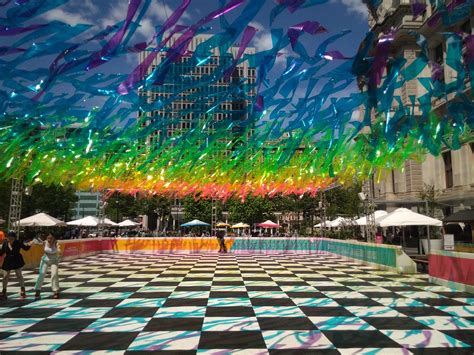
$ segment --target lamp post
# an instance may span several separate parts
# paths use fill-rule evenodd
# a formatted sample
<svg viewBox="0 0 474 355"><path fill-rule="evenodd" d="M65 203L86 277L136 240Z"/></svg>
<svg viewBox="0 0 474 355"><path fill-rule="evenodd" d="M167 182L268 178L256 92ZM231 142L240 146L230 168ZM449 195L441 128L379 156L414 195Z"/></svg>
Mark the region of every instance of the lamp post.
<svg viewBox="0 0 474 355"><path fill-rule="evenodd" d="M119 225L118 227L119 220L119 203L118 196L117 196L115 201L116 211L116 224L117 222L116 231L116 235L114 236L118 237L119 231Z"/></svg>

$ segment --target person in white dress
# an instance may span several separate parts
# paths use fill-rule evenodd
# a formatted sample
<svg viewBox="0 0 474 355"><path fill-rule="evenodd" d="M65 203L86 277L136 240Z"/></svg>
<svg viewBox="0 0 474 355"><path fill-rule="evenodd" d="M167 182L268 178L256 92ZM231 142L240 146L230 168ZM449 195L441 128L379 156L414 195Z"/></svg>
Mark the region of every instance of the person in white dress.
<svg viewBox="0 0 474 355"><path fill-rule="evenodd" d="M60 251L59 246L55 237L50 233L44 242L44 254L41 260L39 269L39 273L37 281L35 285L35 299L39 299L41 294L41 290L48 267L51 268L51 285L53 293L53 298L59 298L59 267Z"/></svg>

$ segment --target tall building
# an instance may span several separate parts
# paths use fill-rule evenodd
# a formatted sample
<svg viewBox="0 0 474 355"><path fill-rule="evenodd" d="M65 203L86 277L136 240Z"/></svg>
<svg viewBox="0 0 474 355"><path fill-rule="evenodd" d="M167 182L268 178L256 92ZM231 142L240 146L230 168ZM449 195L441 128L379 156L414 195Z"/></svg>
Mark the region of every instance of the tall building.
<svg viewBox="0 0 474 355"><path fill-rule="evenodd" d="M74 210L74 214L73 219L77 219L82 218L86 216L97 216L99 211L100 193L96 192L90 192L80 191L75 193L78 198Z"/></svg>
<svg viewBox="0 0 474 355"><path fill-rule="evenodd" d="M138 92L150 105L160 99L165 105L151 112L147 112L141 122L144 127L152 125L157 128L149 136L146 143L151 149L176 134L184 133L190 129L196 127L205 120L211 122L208 128L211 131L219 126L220 122L233 122L229 135L243 135L246 127L238 123L247 120L251 107L250 102L255 93L256 69L249 66L248 61L238 63L228 79L218 75L219 79L215 80L214 76L222 68L230 67L239 49L238 47L231 47L228 53L220 53L219 48L213 48L209 51L205 42L211 39L212 35L199 35L193 38L187 49L186 53L178 62L171 64L163 82L159 83L150 90ZM148 70L147 75L151 74L166 58L167 50L158 55ZM175 44L180 36L174 35L167 44L168 48ZM247 47L243 55L255 53L255 48ZM140 53L140 63L150 53L146 51ZM206 85L198 85L205 81ZM139 118L144 115L140 111ZM251 134L250 130L245 134Z"/></svg>
<svg viewBox="0 0 474 355"><path fill-rule="evenodd" d="M387 171L383 179L379 182L373 183L375 201L379 207L391 210L401 206L414 208L423 204L420 195L426 185L433 186L438 193L437 200L440 204L444 215L448 215L457 210L467 208L474 208L474 143L466 143L458 150L451 150L445 147L440 156L428 155L422 163L410 160L405 162L402 170ZM442 32L461 32L471 35L474 24L472 7L470 16L461 19L451 26L445 27L441 21L434 27L428 26L428 21L436 14L441 3L447 0L429 0L425 12L414 20L409 0L383 0L377 10L377 20L369 14L369 23L371 30L378 34L386 32L393 28L398 28L393 42L391 55L398 57L403 56L407 61L407 66L416 59L421 50L416 41L414 33L422 34L426 39L430 60L437 63L440 67L441 73L441 80L447 84L456 80L456 72L446 62L447 53L446 38ZM426 90L416 78L404 83L397 93L406 107L411 107L410 96L419 97L425 94ZM453 98L450 94L446 99L432 99L433 110L438 113L446 112L446 103ZM431 71L427 68L419 75L430 77ZM466 79L466 91L471 92L470 81ZM415 115L420 109L415 106Z"/></svg>
<svg viewBox="0 0 474 355"><path fill-rule="evenodd" d="M231 47L227 53L221 53L219 47L208 49L215 46L215 41L209 46L212 36L203 34L194 37L187 48L186 53L176 62L168 66L168 70L165 77L150 89L138 91L145 103L152 104L160 100L164 104L151 112L139 112L139 119L143 127L153 127L145 142L147 149L153 150L174 137L184 135L191 129L202 127L204 122L208 122L206 130L209 135L218 130L222 133L218 140L223 146L222 154L226 155L232 150L234 146L226 144L233 140L247 140L253 133L253 126L248 127L248 120L252 107L251 103L255 93L256 69L250 66L248 61L239 62L227 77L223 76L225 69L231 67L239 50L238 46ZM173 206L173 227L183 223L184 213L182 204L178 199ZM167 52L166 47L154 60L146 75L150 75L166 58ZM175 34L167 44L168 49L174 45L180 36ZM255 48L247 47L244 52L243 56L255 53ZM140 52L139 62L144 61L149 52Z"/></svg>

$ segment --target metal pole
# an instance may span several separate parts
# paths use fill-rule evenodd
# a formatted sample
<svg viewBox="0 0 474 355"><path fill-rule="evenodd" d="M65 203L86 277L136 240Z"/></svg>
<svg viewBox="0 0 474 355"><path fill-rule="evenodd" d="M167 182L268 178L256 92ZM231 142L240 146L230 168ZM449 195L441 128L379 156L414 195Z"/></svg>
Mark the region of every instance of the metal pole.
<svg viewBox="0 0 474 355"><path fill-rule="evenodd" d="M427 253L429 256L430 252L430 227L428 224L427 229ZM426 199L425 204L425 206L427 215L429 215L428 212L428 202Z"/></svg>
<svg viewBox="0 0 474 355"><path fill-rule="evenodd" d="M118 195L117 198L115 202L116 202L116 221L118 222L116 222L118 225L119 221L119 206ZM119 226L117 225L116 228L116 232L115 237L118 237L119 235Z"/></svg>
<svg viewBox="0 0 474 355"><path fill-rule="evenodd" d="M326 219L327 221L326 212L326 207L325 192L323 191L321 196L322 206L322 225L323 237L326 237Z"/></svg>

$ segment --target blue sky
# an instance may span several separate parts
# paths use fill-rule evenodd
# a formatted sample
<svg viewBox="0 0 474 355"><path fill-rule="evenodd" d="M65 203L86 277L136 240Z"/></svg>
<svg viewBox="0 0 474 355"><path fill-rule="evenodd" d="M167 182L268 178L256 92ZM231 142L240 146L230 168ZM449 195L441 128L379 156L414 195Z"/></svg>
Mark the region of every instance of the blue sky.
<svg viewBox="0 0 474 355"><path fill-rule="evenodd" d="M318 21L329 31L325 34L320 34L313 36L305 34L299 39L310 53L325 39L344 30L351 30L350 34L340 39L330 46L329 50L338 50L349 57L353 56L368 29L367 20L367 10L361 0L330 0L326 4L299 10L291 14L287 11L283 12L270 27L269 16L271 9L277 5L275 0L246 0L250 1L265 1L264 5L251 24L259 30L251 43L258 51L271 48L270 28L275 28L283 28L285 32L290 26L306 21ZM90 30L95 33L109 25L117 24L125 19L129 0L69 0L64 5L49 11L41 15L41 19L33 19L29 23L42 23L38 20L54 21L58 20L72 25L81 24L90 24L95 27ZM129 44L133 44L150 40L155 32L155 27L163 23L166 19L181 2L181 0L151 0L151 4L135 35ZM187 11L182 18L182 24L191 25L210 12L220 7L220 0L191 0L191 4ZM138 54L132 53L111 60L108 64L100 67L98 72L105 73L116 73L129 74L138 64ZM28 63L28 69L32 69L36 66L45 68L49 66L53 56L49 58L43 57ZM83 103L84 107L100 106L104 102L105 97L91 97ZM279 77L278 69L283 72L285 60L283 55L273 73L268 76L270 80ZM228 15L229 22L235 16L241 12L245 6L241 6ZM219 32L219 20L210 23L212 27L210 31L215 33ZM339 94L345 96L356 90L354 85ZM10 38L2 38L3 44L7 44ZM80 42L80 38L74 38L74 43ZM5 8L0 8L1 15Z"/></svg>
<svg viewBox="0 0 474 355"><path fill-rule="evenodd" d="M307 9L299 10L289 16L287 12L279 16L272 27L277 28L287 28L292 25L308 20L318 21L328 29L328 34L313 36L305 35L301 39L310 49L326 37L342 30L352 30L351 34L340 40L335 44L335 48L350 56L355 52L361 40L368 29L367 22L367 11L361 0L330 0L329 3ZM59 20L70 24L87 23L95 25L100 28L119 22L125 18L128 0L95 1L91 0L70 0L67 4L43 14L44 18L50 20ZM161 24L166 18L181 1L175 0L153 0L151 5L137 32L136 41L151 39L154 32L154 26ZM269 13L276 3L272 0L265 0L266 3L260 12L255 17L254 25L260 29L252 44L258 49L268 49L271 43L269 33ZM219 0L192 0L191 5L183 17L183 22L190 25L209 12L219 7ZM219 22L215 20L213 30L218 31ZM128 58L129 64L133 63L136 58Z"/></svg>

